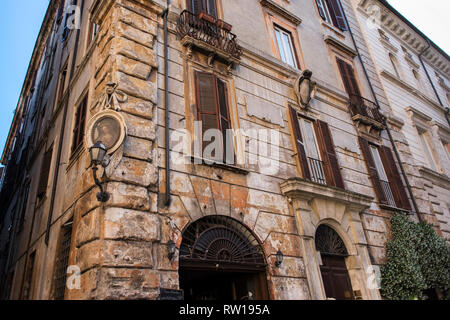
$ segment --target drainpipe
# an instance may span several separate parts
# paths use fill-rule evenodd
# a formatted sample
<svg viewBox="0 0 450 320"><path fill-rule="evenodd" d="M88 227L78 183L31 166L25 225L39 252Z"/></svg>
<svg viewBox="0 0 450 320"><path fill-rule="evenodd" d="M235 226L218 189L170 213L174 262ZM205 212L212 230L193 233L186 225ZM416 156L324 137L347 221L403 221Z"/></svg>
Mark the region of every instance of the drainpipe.
<svg viewBox="0 0 450 320"><path fill-rule="evenodd" d="M170 113L169 90L169 76L168 72L169 66L168 54L169 50L168 37L168 17L170 4L170 0L167 0L167 9L163 12L164 20L164 70L165 74L164 78L165 88L165 95L164 99L165 107L165 147L166 157L165 161L166 169L166 188L164 198L164 204L167 208L170 204L170 181L170 126L169 128L170 122L169 113Z"/></svg>
<svg viewBox="0 0 450 320"><path fill-rule="evenodd" d="M401 172L406 184L408 192L412 201L414 209L416 212L419 221L422 221L415 198L412 192L411 186L403 166L399 153L387 122L387 120L385 117L385 123L387 134L388 132L389 139L393 147L394 153L401 170ZM369 77L358 47L352 31L349 23L347 17L345 10L343 9L344 16L351 38L356 50L363 69L364 73L369 85L372 94L378 109L381 109L380 105L371 82L370 77Z"/></svg>
<svg viewBox="0 0 450 320"><path fill-rule="evenodd" d="M434 85L426 67L423 61L422 56L426 51L428 51L431 46L429 39L425 39L427 42L427 47L423 49L421 53L418 56L419 59L424 69L426 74L429 81L438 100L439 104L443 107L443 104ZM447 119L448 121L448 118Z"/></svg>
<svg viewBox="0 0 450 320"><path fill-rule="evenodd" d="M53 214L55 202L56 195L56 191L58 180L64 139L68 109L69 100L70 92L68 92L64 104L64 110L62 124L59 139L58 151L54 173L54 177L52 187L51 199L49 211L49 215L47 223L47 227L45 240L45 244L48 246L49 242L50 232ZM75 67L77 58L79 42L81 27L77 31L76 36L73 56L69 78L68 85L68 91L75 71ZM81 0L81 6L80 11L82 15L83 12L85 1L86 0ZM30 241L31 239L31 233L30 235ZM69 41L68 39L65 41Z"/></svg>

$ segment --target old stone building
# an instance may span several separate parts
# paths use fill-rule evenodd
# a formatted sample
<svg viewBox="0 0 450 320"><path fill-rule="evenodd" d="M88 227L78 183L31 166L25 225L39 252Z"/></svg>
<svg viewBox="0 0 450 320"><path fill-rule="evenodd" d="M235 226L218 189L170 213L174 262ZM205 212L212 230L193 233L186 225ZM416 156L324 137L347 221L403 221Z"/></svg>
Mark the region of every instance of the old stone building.
<svg viewBox="0 0 450 320"><path fill-rule="evenodd" d="M385 243L389 236L389 218L397 211L431 222L445 239L449 239L449 125L448 121L450 65L447 55L384 1L336 0L192 0L51 0L38 38L2 159L4 166L1 195L1 286L3 299L163 299L171 297L193 300L228 299L382 299L373 281L373 269L385 262Z"/></svg>

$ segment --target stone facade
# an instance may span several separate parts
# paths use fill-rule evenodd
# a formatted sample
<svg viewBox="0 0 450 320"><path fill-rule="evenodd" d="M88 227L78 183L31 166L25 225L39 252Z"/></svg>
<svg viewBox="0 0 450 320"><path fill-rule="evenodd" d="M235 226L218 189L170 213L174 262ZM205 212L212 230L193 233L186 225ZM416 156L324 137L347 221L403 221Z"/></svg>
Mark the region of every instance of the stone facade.
<svg viewBox="0 0 450 320"><path fill-rule="evenodd" d="M327 299L321 273L322 261L314 243L317 228L324 224L334 228L349 251L345 261L354 297L364 299L381 299L379 291L370 286L371 266L384 264L385 242L389 237L389 219L395 210L384 207L378 202L358 140L360 132L348 109L348 100L336 61L336 56L352 61L363 97L377 100L388 122L419 209L412 215L433 223L442 236L449 239L450 217L447 189L450 163L444 146L450 136L444 106L439 106L423 74L425 93L412 90L406 81L394 79L381 58L382 44L365 24L364 1L341 0L352 35L322 20L314 1L297 2L284 0L217 1L217 16L231 25L241 51L240 59L226 55L210 44L180 38L179 21L187 2L154 0L79 0L81 28L70 30L65 41L61 41L65 19L58 15L59 1L51 1L30 67L3 158L7 177L13 170L12 157L23 166L14 184L5 179L2 191L2 248L5 253L0 272L5 275L4 298L56 299L55 276L63 228L68 222L72 231L68 265L80 268L79 287L65 291L65 299L159 299L162 289L180 290L180 249L185 231L193 223L209 216L226 216L237 222L257 238L267 264L265 275L270 299L283 300ZM195 71L214 74L227 84L231 127L242 131L236 137L236 156L245 162L239 165L212 165L180 162L182 139L194 131L197 104ZM110 164L98 172L102 184L111 197L102 204L96 198L98 189L92 176L88 144L72 150L74 127L80 102L87 95L86 122L105 110L104 100L111 85L121 98L115 112L128 130L122 145L110 155ZM307 117L328 123L345 190L307 181L303 177L289 112L290 105ZM305 69L312 70L318 91L307 112L300 108L293 85ZM412 128L423 121L431 125L430 136L440 172L435 172L424 165L424 152L417 147L418 139ZM281 61L273 29L275 23L292 33L298 69ZM448 57L434 50L434 56L423 56L430 73L438 72L442 81L434 83L441 96L448 97ZM45 196L37 197L44 155L50 149L53 153ZM165 205L167 149L170 153L170 205ZM251 148L254 141L266 143L271 151L262 157ZM272 130L278 132L277 139L255 134L253 130ZM168 21L168 57L164 55L164 19ZM384 129L379 140L384 146L394 147ZM67 63L67 78L61 90L61 72ZM172 241L176 247L173 259L168 258ZM282 265L275 264L280 250L284 256ZM166 146L166 126L173 140ZM166 82L165 57L168 61L168 88ZM98 24L98 32L93 38L91 27ZM422 52L423 44L415 47L416 54ZM269 171L261 159L272 164ZM165 121L168 104L169 122Z"/></svg>

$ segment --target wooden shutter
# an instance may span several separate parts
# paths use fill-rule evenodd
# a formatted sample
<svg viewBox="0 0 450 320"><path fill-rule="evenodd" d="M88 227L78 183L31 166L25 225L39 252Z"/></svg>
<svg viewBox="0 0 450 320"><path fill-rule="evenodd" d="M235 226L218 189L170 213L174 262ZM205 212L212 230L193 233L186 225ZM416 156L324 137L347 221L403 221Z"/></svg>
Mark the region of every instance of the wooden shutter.
<svg viewBox="0 0 450 320"><path fill-rule="evenodd" d="M201 72L196 72L197 115L198 113L197 120L202 122L202 137L198 137L201 139L203 138L205 132L210 129L219 129L220 125L218 117L217 94L215 78L213 74ZM204 141L203 142L203 151L209 143Z"/></svg>
<svg viewBox="0 0 450 320"><path fill-rule="evenodd" d="M322 0L316 0L316 4L320 15L323 20L326 20L325 9L323 6L323 4Z"/></svg>
<svg viewBox="0 0 450 320"><path fill-rule="evenodd" d="M361 114L367 116L364 108L361 108L362 103L361 98L361 93L358 85L353 67L348 63L336 57L337 63L339 68L346 92L349 94L350 100L350 108L353 115Z"/></svg>
<svg viewBox="0 0 450 320"><path fill-rule="evenodd" d="M301 132L297 112L293 107L289 106L290 115L292 126L293 133L294 135L296 148L300 166L301 166L302 174L304 179L311 180L311 175L309 170L307 158L304 143Z"/></svg>
<svg viewBox="0 0 450 320"><path fill-rule="evenodd" d="M394 197L397 207L402 208L406 210L411 210L411 208L408 197L406 192L399 172L396 165L391 149L384 146L379 148L379 151L382 162L388 178L392 193Z"/></svg>
<svg viewBox="0 0 450 320"><path fill-rule="evenodd" d="M208 2L208 13L216 18L217 18L217 9L216 0L207 0Z"/></svg>
<svg viewBox="0 0 450 320"><path fill-rule="evenodd" d="M354 95L361 96L361 95L353 67L348 63L339 58L336 58L337 62L339 68L346 92L350 95Z"/></svg>
<svg viewBox="0 0 450 320"><path fill-rule="evenodd" d="M362 152L366 161L367 166L369 173L375 192L380 203L387 204L386 196L385 196L376 167L370 148L369 143L365 138L359 137L359 140Z"/></svg>
<svg viewBox="0 0 450 320"><path fill-rule="evenodd" d="M86 116L87 103L87 99L88 95L86 95L82 102L79 106L76 115L75 126L73 132L74 138L73 136L72 152L76 151L80 146L83 142Z"/></svg>
<svg viewBox="0 0 450 320"><path fill-rule="evenodd" d="M220 129L222 132L223 140L224 162L226 162L228 152L232 152L232 150L227 150L227 130L231 129L231 125L230 118L228 103L228 92L226 84L222 81L216 77L217 87L217 93L219 108L219 119ZM229 161L234 161L234 157L230 157Z"/></svg>
<svg viewBox="0 0 450 320"><path fill-rule="evenodd" d="M53 148L49 149L44 155L42 164L41 169L40 177L37 195L38 197L42 197L45 196L47 190L49 175L50 170L53 151Z"/></svg>
<svg viewBox="0 0 450 320"><path fill-rule="evenodd" d="M333 21L334 26L344 31L347 30L347 26L345 20L344 13L343 11L339 0L326 0L331 17Z"/></svg>
<svg viewBox="0 0 450 320"><path fill-rule="evenodd" d="M324 170L328 185L340 188L345 189L344 183L342 177L340 168L335 150L334 144L330 130L328 124L318 119L315 123L315 128L317 139L318 140L324 164Z"/></svg>
<svg viewBox="0 0 450 320"><path fill-rule="evenodd" d="M60 1L57 13L57 21L59 22L61 20L64 9L65 0L60 0Z"/></svg>
<svg viewBox="0 0 450 320"><path fill-rule="evenodd" d="M205 8L203 1L204 0L187 0L187 9L194 14L198 14L204 10Z"/></svg>

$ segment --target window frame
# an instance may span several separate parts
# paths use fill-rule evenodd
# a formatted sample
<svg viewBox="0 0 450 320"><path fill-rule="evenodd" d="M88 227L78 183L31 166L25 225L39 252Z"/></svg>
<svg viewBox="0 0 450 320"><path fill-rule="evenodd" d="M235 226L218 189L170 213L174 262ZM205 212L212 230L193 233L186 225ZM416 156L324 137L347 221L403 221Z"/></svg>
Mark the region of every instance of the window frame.
<svg viewBox="0 0 450 320"><path fill-rule="evenodd" d="M425 131L418 130L418 133L421 147L424 154L425 164L428 165L428 168L436 172L438 172L438 164L433 154L433 151L429 140L428 133Z"/></svg>
<svg viewBox="0 0 450 320"><path fill-rule="evenodd" d="M73 128L72 135L71 158L81 149L84 144L85 131L86 127L86 123L88 108L89 96L89 92L87 92L82 95L82 97L76 108Z"/></svg>
<svg viewBox="0 0 450 320"><path fill-rule="evenodd" d="M233 121L231 109L231 94L228 81L212 72L198 70L194 70L193 74L194 80L194 99L196 107L194 118L194 121L202 121L201 137L192 136L196 140L200 138L202 151L201 149L202 154L201 158L207 160L211 160L204 157L205 145L203 139L205 131L203 125L202 115L214 115L216 119L216 128L222 132L222 138L223 136L223 117L228 122L229 126L228 130L233 130ZM211 76L214 92L214 106L215 114L210 112L202 112L199 79L200 74ZM227 117L224 117L221 112L221 104L219 94L219 80L223 83L226 94L224 102L226 103ZM223 154L222 164L228 164L227 161L226 140L222 139L220 144ZM233 144L234 153L233 165L236 161L236 148L237 142L233 135Z"/></svg>
<svg viewBox="0 0 450 320"><path fill-rule="evenodd" d="M295 46L292 33L290 31L286 30L275 23L274 23L273 27L274 29L276 44L277 42L278 53L280 57L281 61L291 66L291 67L299 69L299 64ZM293 61L294 65L292 65L287 61L284 61L281 52L281 48L282 46L286 57L285 56L286 60L288 60L287 53L288 46L289 48L290 56ZM280 36L282 43L281 47L280 45L279 40L276 32L280 33ZM285 41L282 40L285 40L283 36L287 36L289 42L287 45Z"/></svg>

